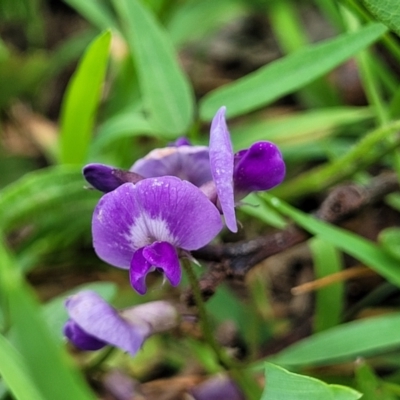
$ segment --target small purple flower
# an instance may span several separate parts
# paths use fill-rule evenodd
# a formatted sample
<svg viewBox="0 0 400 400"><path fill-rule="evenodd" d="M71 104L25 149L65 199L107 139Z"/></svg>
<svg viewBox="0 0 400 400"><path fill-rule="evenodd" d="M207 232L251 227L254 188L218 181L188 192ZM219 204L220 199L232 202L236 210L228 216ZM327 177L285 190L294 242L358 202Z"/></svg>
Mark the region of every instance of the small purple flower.
<svg viewBox="0 0 400 400"><path fill-rule="evenodd" d="M142 346L146 338L155 333L171 329L178 324L178 314L175 308L169 303L165 301L159 301L147 303L119 311L115 309L96 293L92 291L83 291L69 297L66 301L66 307L70 318L64 326L64 334L75 346L83 350L97 350L109 344L118 347L134 356Z"/></svg>
<svg viewBox="0 0 400 400"><path fill-rule="evenodd" d="M98 256L105 261L117 267L129 269L131 286L139 293L143 295L146 291L146 285L145 280L148 273L155 270L161 270L172 285L177 286L181 279L181 272L178 255L178 248L187 251L196 250L208 244L222 230L222 224L219 212L213 203L195 186L187 181L183 181L175 177L165 176L164 177L143 179L135 184L127 183L108 193L101 198L94 212L92 224L93 245Z"/></svg>

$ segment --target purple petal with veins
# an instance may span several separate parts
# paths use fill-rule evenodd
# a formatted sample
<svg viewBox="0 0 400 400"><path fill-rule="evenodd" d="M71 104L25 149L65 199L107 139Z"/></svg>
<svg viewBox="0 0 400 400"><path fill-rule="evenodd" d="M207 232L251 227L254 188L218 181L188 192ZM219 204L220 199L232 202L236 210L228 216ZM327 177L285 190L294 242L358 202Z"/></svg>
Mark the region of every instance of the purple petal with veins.
<svg viewBox="0 0 400 400"><path fill-rule="evenodd" d="M234 180L235 194L236 201L249 193L255 191L262 191L271 189L283 181L285 174L285 165L281 153L276 145L270 142L256 142L248 149L242 150L235 154Z"/></svg>
<svg viewBox="0 0 400 400"><path fill-rule="evenodd" d="M209 154L208 147L204 146L194 146L182 144L175 146L152 150L149 154L135 162L130 170L138 174L147 178L154 177L169 176L175 176L188 181L199 187L205 183L212 180L210 168Z"/></svg>
<svg viewBox="0 0 400 400"><path fill-rule="evenodd" d="M233 232L237 232L237 225L234 206L233 172L234 168L234 158L232 146L229 133L225 119L225 107L221 107L216 114L212 121L210 133L210 144L209 146L211 171L218 195L219 203L225 218L225 222L228 228Z"/></svg>
<svg viewBox="0 0 400 400"><path fill-rule="evenodd" d="M70 319L65 326L64 332L69 339L78 347L84 350L94 350L93 345L97 340L99 344L111 344L120 348L128 352L133 355L140 349L144 341L151 332L151 326L145 321L138 320L133 324L122 318L120 314L103 299L93 291L84 291L68 298L66 302L66 306Z"/></svg>

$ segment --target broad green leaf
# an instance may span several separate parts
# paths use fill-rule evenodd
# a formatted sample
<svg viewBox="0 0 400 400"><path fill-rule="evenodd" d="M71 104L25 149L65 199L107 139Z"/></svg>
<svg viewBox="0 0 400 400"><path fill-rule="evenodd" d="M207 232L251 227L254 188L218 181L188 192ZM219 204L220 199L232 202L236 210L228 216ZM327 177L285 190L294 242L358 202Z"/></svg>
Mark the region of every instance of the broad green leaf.
<svg viewBox="0 0 400 400"><path fill-rule="evenodd" d="M60 162L66 164L83 164L87 156L89 146L94 125L96 111L99 103L104 80L107 66L111 37L111 31L106 31L97 37L91 44L85 53L67 88L63 101L61 113L60 149Z"/></svg>
<svg viewBox="0 0 400 400"><path fill-rule="evenodd" d="M19 272L19 268L11 257L2 243L0 243L0 290L7 298L10 320L12 325L13 343L23 358L30 375L42 394L44 399L71 400L94 400L95 398L85 383L82 376L73 368L65 355L54 341L42 317L39 305L30 289L23 281Z"/></svg>
<svg viewBox="0 0 400 400"><path fill-rule="evenodd" d="M63 327L68 318L68 315L64 304L67 297L78 292L85 290L91 290L97 293L108 302L115 296L117 288L116 284L111 282L94 282L87 284L81 285L68 292L58 296L52 299L42 307L43 315L48 325L51 332L56 340L62 341L64 337L63 332Z"/></svg>
<svg viewBox="0 0 400 400"><path fill-rule="evenodd" d="M265 389L260 400L356 400L360 398L362 394L348 387L337 385L329 385L321 381L311 377L290 372L274 364L265 363L265 372L266 382Z"/></svg>
<svg viewBox="0 0 400 400"><path fill-rule="evenodd" d="M399 334L400 326L400 313L394 313L392 314L355 321L347 323L313 335L290 346L271 358L271 361L283 365L326 365L338 363L345 361L353 361L357 358L363 356L370 356L383 353L391 350L400 346L400 338Z"/></svg>
<svg viewBox="0 0 400 400"><path fill-rule="evenodd" d="M338 282L322 288L316 291L315 302L314 329L317 332L327 329L339 324L341 317L344 298L344 286L343 282ZM325 240L321 240L318 236L309 241L309 244L314 264L315 278L323 278L342 270L342 262L340 254L334 246L329 242Z"/></svg>
<svg viewBox="0 0 400 400"><path fill-rule="evenodd" d="M373 115L371 109L364 107L335 107L288 114L268 119L252 121L241 125L234 125L231 129L231 134L233 145L236 150L247 148L256 141L264 140L268 140L272 141L284 149L288 147L303 144L315 143L317 141L323 141L339 127L348 124L358 123L370 119Z"/></svg>
<svg viewBox="0 0 400 400"><path fill-rule="evenodd" d="M193 119L194 96L187 79L180 67L173 47L166 32L151 13L139 0L115 0L114 4L123 24L125 36L131 51L138 73L140 89L142 93L145 111L149 114L149 121L155 130L163 133L168 137L175 137L185 133Z"/></svg>
<svg viewBox="0 0 400 400"><path fill-rule="evenodd" d="M381 22L390 28L394 32L400 36L400 13L399 2L396 0L361 0L364 4L375 17Z"/></svg>
<svg viewBox="0 0 400 400"><path fill-rule="evenodd" d="M350 232L317 219L312 216L295 209L277 198L265 193L264 197L271 206L284 215L288 216L298 225L313 234L318 236L345 252L359 260L394 284L400 287L400 272L398 260L380 249L378 245L356 234Z"/></svg>
<svg viewBox="0 0 400 400"><path fill-rule="evenodd" d="M235 117L262 107L285 95L293 92L333 69L361 50L373 43L387 30L383 24L373 23L362 28L354 33L347 33L303 49L271 63L244 77L232 83L217 89L205 96L200 103L200 115L202 120L211 120L218 108L225 104L227 108L227 117Z"/></svg>
<svg viewBox="0 0 400 400"><path fill-rule="evenodd" d="M23 359L16 349L10 344L4 336L0 335L0 375L4 380L13 396L17 400L43 400L43 396L39 392L31 378Z"/></svg>

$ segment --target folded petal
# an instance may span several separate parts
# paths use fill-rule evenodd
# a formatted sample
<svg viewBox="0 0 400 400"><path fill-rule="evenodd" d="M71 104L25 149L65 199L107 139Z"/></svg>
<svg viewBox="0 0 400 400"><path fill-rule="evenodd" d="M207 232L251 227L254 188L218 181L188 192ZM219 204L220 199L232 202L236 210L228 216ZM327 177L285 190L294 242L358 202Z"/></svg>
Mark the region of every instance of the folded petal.
<svg viewBox="0 0 400 400"><path fill-rule="evenodd" d="M170 244L166 242L155 242L151 245L147 246L143 249L143 257L153 266L160 269L164 272L165 277L168 279L172 286L177 286L180 282L182 274L177 253L174 247Z"/></svg>
<svg viewBox="0 0 400 400"><path fill-rule="evenodd" d="M152 150L146 157L137 160L130 170L147 178L154 177L169 176L175 176L188 181L199 187L212 179L209 161L209 152L207 146L192 146L187 144L182 140L176 142L176 146Z"/></svg>
<svg viewBox="0 0 400 400"><path fill-rule="evenodd" d="M130 267L129 272L130 281L131 285L139 294L143 295L147 292L146 281L146 277L148 273L154 270L151 263L149 263L143 255L143 247L134 253L132 258Z"/></svg>
<svg viewBox="0 0 400 400"><path fill-rule="evenodd" d="M82 350L86 350L91 351L98 350L102 348L107 345L107 343L94 337L95 336L90 335L80 328L75 322L70 319L65 325L63 331L65 336L78 348Z"/></svg>
<svg viewBox="0 0 400 400"><path fill-rule="evenodd" d="M147 246L157 241L169 243L173 246L187 250L195 250L208 244L219 232L222 228L221 218L217 209L199 189L190 183L174 177L147 178L135 184L124 184L101 198L94 212L92 224L93 245L98 256L107 262L117 267L130 268L133 253L140 248Z"/></svg>
<svg viewBox="0 0 400 400"><path fill-rule="evenodd" d="M233 232L237 232L237 225L234 206L233 176L234 160L233 149L225 119L225 107L221 107L218 111L213 119L210 132L210 143L209 147L210 157L210 164L212 176L217 190L219 202L225 218L225 222L228 228Z"/></svg>
<svg viewBox="0 0 400 400"><path fill-rule="evenodd" d="M242 197L247 194L253 191L259 191L268 190L279 184L283 181L285 174L285 165L281 153L276 145L270 142L256 142L249 149L241 151L235 154L234 185L235 189L235 193Z"/></svg>
<svg viewBox="0 0 400 400"><path fill-rule="evenodd" d="M101 191L106 193L111 191L115 189L124 183L130 182L135 183L144 178L143 177L133 172L121 170L107 165L101 164L96 164L92 163L85 166L82 171L85 178L93 187Z"/></svg>
<svg viewBox="0 0 400 400"><path fill-rule="evenodd" d="M120 348L128 352L133 355L138 351L151 331L150 326L146 323L139 321L134 324L128 322L119 315L119 313L97 294L91 291L84 291L68 298L66 302L66 306L70 319L86 333L92 337Z"/></svg>

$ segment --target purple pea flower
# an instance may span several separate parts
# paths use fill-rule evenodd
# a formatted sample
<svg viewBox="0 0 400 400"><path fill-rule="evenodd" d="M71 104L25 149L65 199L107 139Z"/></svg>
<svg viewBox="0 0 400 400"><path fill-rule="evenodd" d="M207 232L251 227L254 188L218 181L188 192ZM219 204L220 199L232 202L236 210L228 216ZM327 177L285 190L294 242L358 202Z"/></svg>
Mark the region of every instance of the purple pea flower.
<svg viewBox="0 0 400 400"><path fill-rule="evenodd" d="M151 302L118 311L111 306L101 297L93 291L83 291L69 297L66 301L66 306L69 318L64 327L64 334L75 346L83 350L97 350L109 344L118 347L132 355L136 354L148 337L153 334L171 329L179 323L177 310L169 303L165 301L159 301Z"/></svg>
<svg viewBox="0 0 400 400"><path fill-rule="evenodd" d="M256 142L247 149L241 150L234 154L225 117L225 107L221 107L217 112L211 124L209 147L201 146L193 146L184 138L179 138L172 146L154 150L134 164L128 172L99 164L90 164L84 168L83 173L88 182L96 188L105 192L113 190L124 182L137 182L142 176L146 178L169 175L175 176L188 181L199 187L224 215L227 227L234 232L238 231L234 207L246 196L253 191L262 191L269 190L283 181L285 174L285 165L280 152L276 145L267 141Z"/></svg>
<svg viewBox="0 0 400 400"><path fill-rule="evenodd" d="M205 381L191 389L190 393L195 400L217 400L221 399L238 400L245 400L243 395L233 381L227 377L223 375L218 375Z"/></svg>
<svg viewBox="0 0 400 400"><path fill-rule="evenodd" d="M133 288L140 294L146 293L146 285L145 280L148 273L157 270L162 271L172 286L177 286L181 279L181 271L178 255L179 249L187 252L201 248L210 242L223 229L219 211L199 189L191 183L172 176L164 176L159 178L150 178L139 181L135 184L125 183L102 197L95 209L92 222L92 232L94 249L99 257L110 264L122 268L129 269L130 281Z"/></svg>

